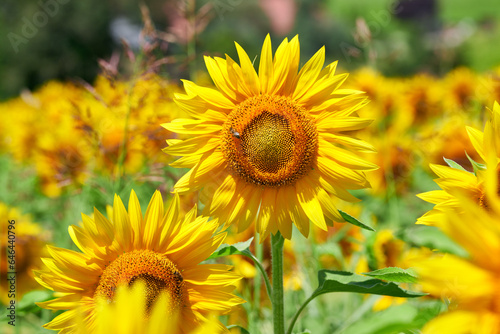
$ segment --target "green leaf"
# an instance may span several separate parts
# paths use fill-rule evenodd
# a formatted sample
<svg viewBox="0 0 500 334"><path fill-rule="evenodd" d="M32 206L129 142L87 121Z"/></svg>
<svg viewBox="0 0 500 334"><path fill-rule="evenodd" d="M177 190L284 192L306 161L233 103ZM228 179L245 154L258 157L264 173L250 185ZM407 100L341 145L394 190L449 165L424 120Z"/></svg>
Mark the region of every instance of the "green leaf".
<svg viewBox="0 0 500 334"><path fill-rule="evenodd" d="M443 156L444 161L452 168L468 172L471 173L468 171L459 164L456 162L450 159L444 158Z"/></svg>
<svg viewBox="0 0 500 334"><path fill-rule="evenodd" d="M343 210L338 210L341 215L346 221L347 222L362 228L371 231L375 231L374 229L369 226L362 223L358 220L350 215L342 211Z"/></svg>
<svg viewBox="0 0 500 334"><path fill-rule="evenodd" d="M389 267L362 274L364 275L392 282L407 283L415 283L419 280L414 270L410 268L408 269L404 269L396 267Z"/></svg>
<svg viewBox="0 0 500 334"><path fill-rule="evenodd" d="M252 241L253 241L253 237L246 241L237 243L232 245L224 244L221 245L209 258L209 259L213 259L225 256L238 254L239 255L243 255L248 256L248 248L249 248Z"/></svg>
<svg viewBox="0 0 500 334"><path fill-rule="evenodd" d="M369 294L381 295L410 298L423 296L427 294L411 291L403 289L393 282L385 282L379 279L371 278L353 273L341 271L322 270L318 272L318 276L319 286L312 295L315 297L325 293L336 292L351 292Z"/></svg>
<svg viewBox="0 0 500 334"><path fill-rule="evenodd" d="M479 163L475 161L465 152L468 159L471 163L473 167L474 171L474 174L478 174L476 173L481 170L486 170L486 165L484 164Z"/></svg>
<svg viewBox="0 0 500 334"><path fill-rule="evenodd" d="M17 306L17 311L19 315L23 315L29 313L36 312L34 311L40 308L34 303L39 302L43 302L48 300L53 297L53 291L47 290L34 290L25 294L19 302Z"/></svg>

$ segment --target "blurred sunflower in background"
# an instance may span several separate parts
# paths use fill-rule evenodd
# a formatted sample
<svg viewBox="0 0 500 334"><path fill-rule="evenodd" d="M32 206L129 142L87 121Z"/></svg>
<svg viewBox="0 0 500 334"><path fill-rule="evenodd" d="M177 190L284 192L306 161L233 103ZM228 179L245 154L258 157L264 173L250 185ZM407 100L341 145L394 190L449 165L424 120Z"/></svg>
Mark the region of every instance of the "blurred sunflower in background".
<svg viewBox="0 0 500 334"><path fill-rule="evenodd" d="M168 156L160 151L169 135L158 124L185 115L173 101L173 93L181 91L179 86L153 73L145 73L128 80L99 76L93 85L83 83L79 85L54 81L49 82L35 92L24 92L20 97L0 103L0 112L5 123L0 126L0 150L9 154L22 165L33 165L39 178L40 191L48 197L57 197L66 192L78 189L97 174L109 175L138 174L146 167L150 170L159 169L168 161ZM4 124L16 124L9 127Z"/></svg>
<svg viewBox="0 0 500 334"><path fill-rule="evenodd" d="M131 191L127 212L120 198L116 195L112 209L108 208L109 220L95 209L93 218L83 215L82 227L73 226L69 228L70 236L81 252L48 246L50 257L43 259L46 268L35 272L37 281L45 287L56 292L56 299L38 303L40 307L55 310L67 310L43 327L67 333L77 333L82 322L87 332L96 331L96 315L99 311L98 300L103 299L110 303L115 302L115 290L121 286L134 286L136 282L142 281L145 287L143 291L147 311L151 310L161 293L166 293L169 303L165 317L178 313L179 333L188 333L204 323L209 313L225 314L244 301L231 293L241 276L230 271L230 266L219 264L200 264L224 241L225 233L216 233L218 221L208 221L208 217L196 217L196 206L183 218L179 217L179 200L177 196L166 211L159 191L155 192L143 217L137 196ZM224 329L223 325L219 323L218 327Z"/></svg>
<svg viewBox="0 0 500 334"><path fill-rule="evenodd" d="M292 234L291 220L305 237L309 235L309 220L324 231L333 221L340 222L344 221L331 198L340 198L347 201L357 201L347 190L370 187L363 172L378 167L359 157L358 152L375 151L371 145L353 137L353 131L363 129L371 123L370 119L357 117L356 111L367 103L366 97L359 91L339 88L346 79L348 74L335 75L337 63L332 63L323 68L326 49L322 48L299 70L299 36L282 41L273 58L270 36L266 36L261 52L258 75L246 51L236 43L240 66L226 54L226 59L205 57L205 63L217 89L199 86L184 79L185 94L176 94L176 103L195 119L177 119L162 126L175 133L191 135L187 140L174 139L167 141L166 153L183 157L175 162L174 166L192 168L175 184L175 191L182 193L201 189L201 196L208 199L204 213L214 216L226 224L237 224L241 232L256 218L256 229L264 238L279 231L289 240Z"/></svg>
<svg viewBox="0 0 500 334"><path fill-rule="evenodd" d="M431 191L417 195L417 196L426 201L435 204L434 208L418 219L418 223L439 226L445 231L454 228L453 225L448 225L449 220L445 217L450 212L463 212L459 198L461 196L466 196L470 199L476 201L483 209L488 209L490 206L488 197L486 193L486 184L485 177L487 169L497 170L500 159L500 117L500 108L499 103L495 102L493 109L489 111L489 119L485 126L484 132L471 127L467 127L467 131L471 142L477 153L486 164L482 165L474 162L475 166L475 173L469 172L457 165L452 167L431 164L430 168L440 177L434 181L443 189Z"/></svg>
<svg viewBox="0 0 500 334"><path fill-rule="evenodd" d="M0 287L2 291L0 295L0 301L4 304L8 304L10 298L8 297L9 283L6 278L8 272L16 272L16 297L19 301L24 294L39 287L33 275L33 270L39 269L43 266L40 257L46 254L45 247L50 238L50 234L42 228L39 224L32 222L30 215L22 214L18 208L12 207L0 202L0 262L0 275L2 279L0 282ZM8 250L14 250L15 270L9 269L9 255ZM9 240L14 240L11 236L15 236L15 242L9 244ZM14 229L9 229L9 225L13 225ZM9 234L9 230L14 233Z"/></svg>

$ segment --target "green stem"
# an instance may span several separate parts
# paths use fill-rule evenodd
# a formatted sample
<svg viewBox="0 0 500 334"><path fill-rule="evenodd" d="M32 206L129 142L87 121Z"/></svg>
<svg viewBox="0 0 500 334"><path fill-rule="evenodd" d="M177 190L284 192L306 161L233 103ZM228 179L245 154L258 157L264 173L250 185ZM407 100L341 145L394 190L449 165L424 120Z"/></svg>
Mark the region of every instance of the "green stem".
<svg viewBox="0 0 500 334"><path fill-rule="evenodd" d="M249 251L250 256L254 262L259 271L261 272L262 276L257 273L254 279L253 294L253 302L251 306L251 311L249 314L249 329L251 333L256 332L258 327L257 321L260 319L259 313L260 307L260 302L262 281L262 277L267 280L266 284L266 288L270 289L270 285L268 288L267 284L270 284L265 271L263 269L261 264L263 251L262 250L262 245L259 241L259 234L255 232L255 256ZM267 293L271 293L269 289Z"/></svg>
<svg viewBox="0 0 500 334"><path fill-rule="evenodd" d="M267 274L258 257L256 257L250 252L249 252L245 254L250 257L254 262L261 273L264 280L264 281L269 298L272 298L272 289L271 284L267 275Z"/></svg>
<svg viewBox="0 0 500 334"><path fill-rule="evenodd" d="M313 300L316 296L317 295L313 294L305 301L297 311L292 319L292 320L286 333L289 334L291 334L294 326L299 316L303 310L309 303L309 302Z"/></svg>
<svg viewBox="0 0 500 334"><path fill-rule="evenodd" d="M276 235L271 234L272 267L272 282L273 286L272 291L272 304L273 314L274 334L285 334L284 311L283 277L283 251L284 239L279 231L278 231Z"/></svg>

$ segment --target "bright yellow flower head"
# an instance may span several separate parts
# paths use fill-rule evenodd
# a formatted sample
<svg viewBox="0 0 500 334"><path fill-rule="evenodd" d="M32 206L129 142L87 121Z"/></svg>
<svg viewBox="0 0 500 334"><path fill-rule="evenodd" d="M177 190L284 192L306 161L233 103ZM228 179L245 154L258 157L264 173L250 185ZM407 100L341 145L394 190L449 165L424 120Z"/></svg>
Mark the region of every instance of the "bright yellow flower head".
<svg viewBox="0 0 500 334"><path fill-rule="evenodd" d="M146 287L144 293L148 310L154 305L161 292L165 292L170 302L169 314L179 313L180 333L187 333L204 323L207 315L212 313L225 314L244 301L230 293L241 276L229 271L229 266L218 264L201 264L223 241L226 233L216 233L218 223L203 217L196 217L196 206L182 219L178 217L179 201L177 195L168 209L164 210L161 194L157 191L152 198L143 217L136 194L132 190L127 212L120 198L116 195L109 220L98 211L94 209L94 219L82 214L83 227L71 226L69 230L70 236L81 252L52 247L48 248L51 257L43 259L47 269L35 272L37 281L48 289L54 290L59 298L37 304L41 307L56 310L68 310L44 326L49 329L60 330L66 333L75 333L81 318L89 330L94 330L98 299L104 299L110 302L115 301L115 291L117 287L135 285L135 281L143 281Z"/></svg>
<svg viewBox="0 0 500 334"><path fill-rule="evenodd" d="M31 217L28 215L21 214L17 208L10 207L0 202L0 275L2 278L0 282L0 288L2 292L0 295L0 302L6 304L10 302L9 296L10 284L7 280L7 272L16 272L16 283L15 296L17 300L21 299L23 295L31 290L39 288L39 286L36 282L32 271L41 267L40 255L44 253L44 247L50 235L39 225L31 221ZM14 251L15 269L11 269L9 261L13 257L9 257L9 250Z"/></svg>
<svg viewBox="0 0 500 334"><path fill-rule="evenodd" d="M236 223L242 232L256 218L256 228L263 236L262 240L271 233L281 232L285 238L291 239L292 221L303 235L309 235L309 220L325 231L329 223L324 216L333 221L344 221L332 201L333 196L350 201L356 200L346 190L369 187L363 171L377 168L351 151L373 151L373 146L352 137L352 131L366 127L372 120L357 117L356 111L366 104L366 98L357 91L339 88L348 75L335 75L336 61L323 68L326 52L322 47L298 72L300 57L298 36L282 42L273 58L270 36L266 37L261 53L258 74L246 52L236 43L240 66L227 55L226 59L205 57L207 68L218 90L199 86L190 81L184 80L185 95L177 95L176 102L195 119L177 119L162 126L171 131L192 136L186 140L169 140L165 152L173 155L184 156L172 165L192 169L174 185L177 192L188 192L202 189L201 198L207 198L206 214L218 217L220 221L229 224Z"/></svg>

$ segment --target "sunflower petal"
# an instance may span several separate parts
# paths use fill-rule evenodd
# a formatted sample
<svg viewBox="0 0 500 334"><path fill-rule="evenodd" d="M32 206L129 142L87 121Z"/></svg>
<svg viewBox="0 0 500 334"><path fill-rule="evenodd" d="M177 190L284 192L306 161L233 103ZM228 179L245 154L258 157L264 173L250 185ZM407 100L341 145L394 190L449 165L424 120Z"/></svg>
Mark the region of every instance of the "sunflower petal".
<svg viewBox="0 0 500 334"><path fill-rule="evenodd" d="M327 227L326 223L320 203L318 199L317 194L314 188L303 178L296 183L297 197L299 203L304 211L312 222L317 226L322 229L326 231Z"/></svg>
<svg viewBox="0 0 500 334"><path fill-rule="evenodd" d="M261 93L266 94L269 92L270 85L272 81L273 77L273 69L274 71L272 56L272 49L270 35L268 34L265 39L262 49L261 54L259 66L259 74Z"/></svg>

